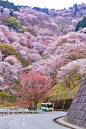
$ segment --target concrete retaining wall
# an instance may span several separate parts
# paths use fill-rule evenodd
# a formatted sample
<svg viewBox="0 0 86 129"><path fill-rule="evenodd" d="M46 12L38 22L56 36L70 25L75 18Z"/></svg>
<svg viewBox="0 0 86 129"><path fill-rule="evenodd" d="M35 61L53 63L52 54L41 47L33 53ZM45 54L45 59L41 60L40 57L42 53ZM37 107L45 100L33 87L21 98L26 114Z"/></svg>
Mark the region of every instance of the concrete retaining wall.
<svg viewBox="0 0 86 129"><path fill-rule="evenodd" d="M86 76L81 84L79 89L75 96L75 97L72 103L66 116L66 118L69 122L79 126L86 127Z"/></svg>

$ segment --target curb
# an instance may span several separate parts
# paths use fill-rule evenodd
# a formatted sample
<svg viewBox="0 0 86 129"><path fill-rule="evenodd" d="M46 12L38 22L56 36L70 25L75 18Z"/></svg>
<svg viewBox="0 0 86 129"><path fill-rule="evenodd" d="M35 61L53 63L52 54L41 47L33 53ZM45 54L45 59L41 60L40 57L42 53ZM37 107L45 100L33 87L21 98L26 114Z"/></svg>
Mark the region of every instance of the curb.
<svg viewBox="0 0 86 129"><path fill-rule="evenodd" d="M63 116L53 119L54 122L68 128L75 129L84 129L84 128L73 124L65 121L64 118L65 120L65 116Z"/></svg>

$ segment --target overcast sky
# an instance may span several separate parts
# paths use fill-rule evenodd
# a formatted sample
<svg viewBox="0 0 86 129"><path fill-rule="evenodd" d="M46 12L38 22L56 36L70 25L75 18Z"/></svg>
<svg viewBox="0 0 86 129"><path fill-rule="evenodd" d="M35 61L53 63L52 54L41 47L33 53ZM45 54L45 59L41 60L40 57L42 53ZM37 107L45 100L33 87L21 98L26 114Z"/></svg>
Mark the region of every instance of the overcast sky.
<svg viewBox="0 0 86 129"><path fill-rule="evenodd" d="M55 10L59 9L68 8L72 6L73 6L74 3L81 4L82 3L86 3L86 0L9 0L9 2L12 2L16 5L27 5L31 7L37 7L46 8L44 7L51 9L57 9Z"/></svg>

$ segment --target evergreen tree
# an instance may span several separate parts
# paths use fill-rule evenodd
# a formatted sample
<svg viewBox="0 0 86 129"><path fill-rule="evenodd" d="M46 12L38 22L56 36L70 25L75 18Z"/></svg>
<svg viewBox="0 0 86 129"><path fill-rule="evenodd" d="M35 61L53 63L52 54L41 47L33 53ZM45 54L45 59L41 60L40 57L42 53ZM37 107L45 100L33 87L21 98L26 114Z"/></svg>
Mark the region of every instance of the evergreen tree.
<svg viewBox="0 0 86 129"><path fill-rule="evenodd" d="M78 22L76 26L75 31L77 31L81 28L82 28L86 27L86 16L84 16L82 20Z"/></svg>
<svg viewBox="0 0 86 129"><path fill-rule="evenodd" d="M0 0L0 6L4 6L2 7L12 9L15 11L19 11L19 10L18 6L15 6L14 3L9 2L7 1L9 0L5 1Z"/></svg>

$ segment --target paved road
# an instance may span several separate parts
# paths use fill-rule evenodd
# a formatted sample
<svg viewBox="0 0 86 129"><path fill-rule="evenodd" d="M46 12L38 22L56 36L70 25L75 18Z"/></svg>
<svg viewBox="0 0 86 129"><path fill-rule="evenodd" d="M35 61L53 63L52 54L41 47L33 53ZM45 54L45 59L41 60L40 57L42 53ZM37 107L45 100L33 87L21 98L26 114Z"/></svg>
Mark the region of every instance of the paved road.
<svg viewBox="0 0 86 129"><path fill-rule="evenodd" d="M55 111L51 112L46 112L43 114L25 114L9 115L5 117L0 117L0 129L69 129L69 128L61 126L62 125L58 125L58 124L53 122L53 120L54 118L66 115L66 112L60 112Z"/></svg>

